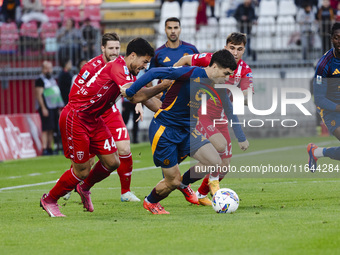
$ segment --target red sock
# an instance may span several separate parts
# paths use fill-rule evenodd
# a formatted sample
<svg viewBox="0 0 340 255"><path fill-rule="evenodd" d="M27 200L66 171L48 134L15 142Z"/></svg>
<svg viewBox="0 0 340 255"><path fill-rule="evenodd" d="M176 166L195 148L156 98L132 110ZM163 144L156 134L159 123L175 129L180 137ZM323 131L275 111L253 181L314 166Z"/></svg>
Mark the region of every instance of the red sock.
<svg viewBox="0 0 340 255"><path fill-rule="evenodd" d="M209 192L209 184L208 186L209 175L206 175L202 182L201 186L198 188L198 192L202 195L207 195Z"/></svg>
<svg viewBox="0 0 340 255"><path fill-rule="evenodd" d="M118 169L117 170L118 175L119 175L121 186L121 194L123 194L129 191L130 191L131 177L133 165L132 155L131 153L128 155L119 155L120 161L120 165Z"/></svg>
<svg viewBox="0 0 340 255"><path fill-rule="evenodd" d="M90 173L86 179L85 179L81 185L82 189L87 190L88 190L98 182L99 182L110 176L111 172L102 165L100 161L98 161L90 172Z"/></svg>
<svg viewBox="0 0 340 255"><path fill-rule="evenodd" d="M83 181L75 175L73 171L73 169L72 167L64 173L57 182L55 186L53 187L49 193L49 197L54 200L56 201L61 197L67 194L68 192L73 190L80 181Z"/></svg>

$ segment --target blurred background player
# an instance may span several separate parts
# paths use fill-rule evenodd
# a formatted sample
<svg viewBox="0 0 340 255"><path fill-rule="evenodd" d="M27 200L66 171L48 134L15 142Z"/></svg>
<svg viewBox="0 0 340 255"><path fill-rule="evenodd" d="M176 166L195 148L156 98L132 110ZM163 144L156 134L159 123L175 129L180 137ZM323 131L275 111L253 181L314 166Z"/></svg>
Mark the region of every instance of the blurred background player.
<svg viewBox="0 0 340 255"><path fill-rule="evenodd" d="M155 78L159 78L172 79L176 80L166 93L161 109L155 114L150 126L149 135L154 161L156 166L161 166L164 177L144 200L144 208L154 214L170 214L158 202L167 197L174 189L179 188L183 189L188 186L181 180L181 176L178 165L182 159L189 155L201 162L204 165L221 165L221 160L217 152L207 139L200 134L192 123L197 121L193 114L198 110L200 103L196 100L200 100L200 96L196 96L192 97L195 102L191 102L191 93L201 94L201 86L210 87L197 80L193 86L190 79L209 79L215 83L223 83L237 66L235 60L229 51L225 50L220 50L214 54L208 67L204 68L196 67L168 68L160 68L152 69L139 79L128 90L121 92L125 96L131 97L145 84ZM223 108L227 110L228 117L233 118L233 122L238 122L238 118L232 114L232 106L226 93L222 97ZM236 135L243 144L243 150L247 149L248 143L239 125L232 126L238 131ZM192 183L195 181L189 178L188 182Z"/></svg>
<svg viewBox="0 0 340 255"><path fill-rule="evenodd" d="M155 50L155 55L151 60L149 69L156 67L172 67L174 63L176 63L182 56L194 54L199 52L194 45L185 42L180 40L181 28L181 24L179 19L175 17L172 17L165 20L165 32L168 39L166 43L160 47Z"/></svg>
<svg viewBox="0 0 340 255"><path fill-rule="evenodd" d="M101 116L104 112L112 107L116 100L120 95L120 87L132 81L134 76L138 75L139 71L145 69L154 54L154 50L148 42L141 38L136 38L129 42L125 57L118 57L114 60L109 62L95 74L91 80L81 86L78 85L80 80L75 83L71 90L68 104L62 111L59 123L62 137L65 157L71 159L72 163L71 168L64 173L48 194L44 194L39 202L42 208L52 217L65 217L59 210L57 202L59 198L65 195L70 191L76 188L82 199L82 202L87 211L93 211L93 206L91 201L89 189L96 183L110 176L111 172L119 167L120 162L116 144L110 131ZM96 163L92 171L90 159L93 154L97 155L100 161ZM85 186L81 187L77 184L86 179Z"/></svg>
<svg viewBox="0 0 340 255"><path fill-rule="evenodd" d="M121 114L115 104L101 116L108 127L116 143L119 155L120 165L117 170L120 179L121 187L121 202L128 202L130 201L137 202L141 200L136 195L131 192L130 188L133 164L132 156L130 148L130 138ZM109 62L119 57L120 49L120 38L116 33L112 32L113 33L107 33L102 36L102 47L101 45L102 54L92 59L82 67L75 81L78 86L80 86L88 81L102 68ZM88 188L87 182L86 180L76 188L80 193L86 193ZM142 113L141 104L136 104L136 113ZM66 199L70 198L68 194L65 198ZM93 165L94 161L93 157L91 164Z"/></svg>
<svg viewBox="0 0 340 255"><path fill-rule="evenodd" d="M227 124L214 124L213 119L223 119L225 116L221 105L216 105L212 100L208 100L207 109L207 114L202 116L201 111L198 111L199 120L198 121L197 128L214 146L219 153L222 160L222 166L229 166L232 155L232 146ZM237 63L237 67L233 74L229 76L229 80L225 84L231 84L239 87L247 99L248 87L253 90L252 73L251 69L242 58L243 54L244 54L247 41L246 34L235 32L228 35L226 41L226 45L224 48L231 52ZM196 194L201 205L211 205L211 200L206 196L209 192L209 186L212 196L219 188L218 180L213 180L212 175L207 175L204 179ZM185 65L200 66L204 67L209 65L213 53L203 53L201 54L196 54L183 57L173 66L181 66ZM219 181L222 180L227 172L219 174Z"/></svg>
<svg viewBox="0 0 340 255"><path fill-rule="evenodd" d="M42 127L42 137L43 155L52 155L53 151L52 146L54 137L54 133L56 133L56 138L58 138L59 129L58 126L59 113L64 104L60 90L56 81L52 76L53 74L53 67L52 62L48 61L43 61L42 66L42 72L39 77L35 82L35 94L37 99L38 105L38 111L41 119ZM59 146L60 141L56 140L54 142Z"/></svg>
<svg viewBox="0 0 340 255"><path fill-rule="evenodd" d="M340 93L338 88L339 84L340 72L340 23L335 23L331 29L331 39L333 46L319 61L316 68L313 86L315 103L317 107L317 111L326 125L330 133L334 135L340 141ZM325 148L319 147L312 143L307 145L307 150L309 157L309 167L312 172L317 171L317 160L322 157L328 157L336 160L340 160L340 147L335 147Z"/></svg>

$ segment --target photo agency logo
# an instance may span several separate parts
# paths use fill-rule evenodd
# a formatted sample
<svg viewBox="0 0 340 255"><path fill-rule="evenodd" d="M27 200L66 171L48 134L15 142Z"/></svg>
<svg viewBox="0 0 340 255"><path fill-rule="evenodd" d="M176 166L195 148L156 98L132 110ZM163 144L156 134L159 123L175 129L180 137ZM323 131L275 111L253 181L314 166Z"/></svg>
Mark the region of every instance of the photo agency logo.
<svg viewBox="0 0 340 255"><path fill-rule="evenodd" d="M219 89L227 89L232 98L233 114L240 117L245 116L245 108L247 108L251 114L246 117L253 116L254 117L241 120L237 123L233 123L231 119L230 124L231 128L234 124L239 124L245 127L276 127L279 125L282 127L289 128L298 126L298 116L312 116L312 114L305 106L311 99L311 95L310 91L304 88L291 88L283 87L281 88L271 87L271 96L265 100L272 103L270 107L266 109L257 109L254 105L254 97L252 89L248 87L246 97L240 88L234 85L224 84L216 84L214 92L218 95ZM201 115L207 115L209 111L208 106L208 96L213 96L207 93L201 95ZM214 126L219 125L227 124L228 120L225 118L213 119ZM292 107L296 108L294 118L290 118L287 110ZM220 95L217 100L221 102ZM275 118L271 117L275 112ZM244 104L246 100L247 105Z"/></svg>

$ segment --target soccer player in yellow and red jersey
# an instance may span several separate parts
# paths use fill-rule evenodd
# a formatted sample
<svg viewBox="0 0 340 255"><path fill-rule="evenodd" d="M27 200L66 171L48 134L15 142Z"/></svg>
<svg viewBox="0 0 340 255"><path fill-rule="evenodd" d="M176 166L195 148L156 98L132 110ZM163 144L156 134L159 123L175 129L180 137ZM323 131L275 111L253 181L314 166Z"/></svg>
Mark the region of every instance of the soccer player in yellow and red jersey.
<svg viewBox="0 0 340 255"><path fill-rule="evenodd" d="M214 100L208 100L207 105L208 114L204 115L201 115L199 110L199 118L197 128L212 143L219 153L224 166L229 166L232 155L231 141L227 125L214 125L213 120L216 119L220 119L224 117L224 113L220 105L215 106ZM231 84L240 87L246 97L249 88L253 89L252 70L242 58L245 50L247 39L245 34L234 32L227 36L225 49L232 53L237 63L237 67L233 74L229 76L229 80L225 84ZM211 176L207 175L204 179L196 194L201 205L211 205L211 201L207 196L210 186L210 191L212 195L219 189L219 181L223 179L226 173L226 172L219 174L219 180ZM214 53L202 53L182 57L174 66L179 66L188 65L206 67L209 63L213 54Z"/></svg>

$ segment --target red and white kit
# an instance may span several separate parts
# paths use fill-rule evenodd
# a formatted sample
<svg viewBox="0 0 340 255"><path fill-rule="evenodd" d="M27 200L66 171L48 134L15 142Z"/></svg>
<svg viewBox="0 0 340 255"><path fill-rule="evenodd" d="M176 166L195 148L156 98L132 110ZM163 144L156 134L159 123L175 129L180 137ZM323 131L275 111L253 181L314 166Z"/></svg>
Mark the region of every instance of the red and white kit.
<svg viewBox="0 0 340 255"><path fill-rule="evenodd" d="M210 99L207 102L207 115L201 115L201 111L199 109L199 120L197 125L197 129L207 138L208 138L217 133L221 133L225 137L227 141L227 146L226 151L222 158L229 158L232 156L232 152L230 135L228 129L224 123L219 129L217 124L214 126L213 120L226 118L222 106L218 103L216 106L214 101ZM243 91L251 87L254 92L253 83L252 72L251 68L241 59L237 64L237 68L226 83L237 86ZM192 57L192 66L199 66L204 67L208 66L211 60L213 53L202 53L200 54L194 54ZM231 101L233 100L230 94L229 94Z"/></svg>
<svg viewBox="0 0 340 255"><path fill-rule="evenodd" d="M103 114L113 106L117 98L120 94L120 87L130 82L134 81L134 77L130 74L123 57L119 57L114 60L107 63L106 65L101 55L91 60L84 66L73 84L69 97L69 103L63 110L60 117L60 128L62 137L65 156L77 163L83 163L89 160L89 154L100 154L104 155L113 153L117 151L114 139L109 129L101 116ZM98 70L94 75L92 74ZM89 80L91 74L93 75Z"/></svg>

